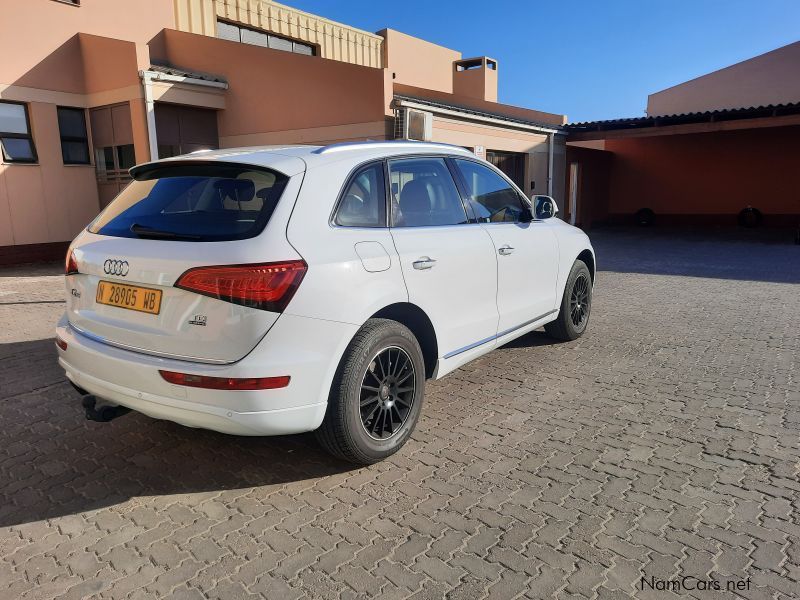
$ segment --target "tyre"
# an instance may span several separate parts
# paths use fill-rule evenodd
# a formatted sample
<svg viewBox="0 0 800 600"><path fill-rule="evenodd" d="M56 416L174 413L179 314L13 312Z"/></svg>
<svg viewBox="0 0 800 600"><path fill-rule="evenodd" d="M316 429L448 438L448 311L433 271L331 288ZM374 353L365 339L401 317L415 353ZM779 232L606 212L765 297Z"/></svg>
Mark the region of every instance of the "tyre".
<svg viewBox="0 0 800 600"><path fill-rule="evenodd" d="M580 337L584 332L588 324L592 299L592 283L591 274L586 264L580 260L576 260L571 270L567 280L558 318L544 326L546 331L552 337L566 341L571 341Z"/></svg>
<svg viewBox="0 0 800 600"><path fill-rule="evenodd" d="M334 379L324 420L316 435L321 445L333 455L356 464L371 464L382 460L396 452L404 445L413 431L422 408L425 383L425 367L422 352L416 338L408 328L395 321L384 319L370 319L357 333L345 352Z"/></svg>
<svg viewBox="0 0 800 600"><path fill-rule="evenodd" d="M741 227L748 228L755 228L761 225L763 218L761 211L754 207L748 206L740 211L737 218L738 223Z"/></svg>
<svg viewBox="0 0 800 600"><path fill-rule="evenodd" d="M638 210L635 214L635 218L636 224L643 227L647 227L653 225L655 218L655 214L653 210L648 208L643 208Z"/></svg>

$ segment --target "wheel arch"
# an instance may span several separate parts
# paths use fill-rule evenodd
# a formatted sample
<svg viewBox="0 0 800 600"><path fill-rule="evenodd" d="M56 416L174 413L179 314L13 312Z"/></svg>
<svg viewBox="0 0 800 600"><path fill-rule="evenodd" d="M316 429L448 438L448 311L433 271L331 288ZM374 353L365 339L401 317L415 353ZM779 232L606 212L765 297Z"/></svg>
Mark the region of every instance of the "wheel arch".
<svg viewBox="0 0 800 600"><path fill-rule="evenodd" d="M426 378L432 378L438 361L438 344L434 327L429 317L421 308L414 304L406 302L399 302L387 306L375 313L369 318L382 318L394 320L406 326L415 336L420 345L425 363Z"/></svg>
<svg viewBox="0 0 800 600"><path fill-rule="evenodd" d="M595 281L595 272L596 268L595 263L595 259L594 255L591 250L585 249L579 253L576 259L584 262L587 266L590 272L591 279L593 285Z"/></svg>

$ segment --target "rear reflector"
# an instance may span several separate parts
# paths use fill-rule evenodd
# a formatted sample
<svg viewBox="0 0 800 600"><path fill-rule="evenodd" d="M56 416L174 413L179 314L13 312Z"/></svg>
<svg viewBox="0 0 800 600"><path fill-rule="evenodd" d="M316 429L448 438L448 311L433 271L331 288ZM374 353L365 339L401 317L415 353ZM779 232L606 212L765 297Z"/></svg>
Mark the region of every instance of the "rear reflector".
<svg viewBox="0 0 800 600"><path fill-rule="evenodd" d="M74 253L71 249L68 251L67 258L65 264L65 275L76 274L79 272L77 262L74 255Z"/></svg>
<svg viewBox="0 0 800 600"><path fill-rule="evenodd" d="M66 351L68 346L67 342L61 338L57 336L56 337L55 342L58 347L63 351Z"/></svg>
<svg viewBox="0 0 800 600"><path fill-rule="evenodd" d="M237 390L241 391L252 390L276 389L287 387L290 381L290 376L286 376L251 378L233 378L202 376L162 370L158 370L163 379L173 384L200 388L222 390Z"/></svg>
<svg viewBox="0 0 800 600"><path fill-rule="evenodd" d="M307 264L301 260L258 264L199 267L187 270L177 280L175 287L245 306L276 312L282 312L288 304L307 271Z"/></svg>

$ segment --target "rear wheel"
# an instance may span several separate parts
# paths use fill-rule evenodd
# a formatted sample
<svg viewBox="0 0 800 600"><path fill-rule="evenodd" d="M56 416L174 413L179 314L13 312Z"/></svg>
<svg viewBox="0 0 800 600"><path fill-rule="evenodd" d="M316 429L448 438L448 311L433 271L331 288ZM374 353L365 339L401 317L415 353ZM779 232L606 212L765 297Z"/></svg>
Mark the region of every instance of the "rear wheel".
<svg viewBox="0 0 800 600"><path fill-rule="evenodd" d="M592 285L591 274L586 264L580 260L576 260L572 268L567 281L560 309L559 317L554 321L545 325L546 332L551 336L558 339L568 341L575 340L583 334L588 324L592 300Z"/></svg>
<svg viewBox="0 0 800 600"><path fill-rule="evenodd" d="M370 319L358 332L346 350L334 380L324 421L317 431L317 437L323 447L336 456L358 464L370 464L386 458L401 448L413 432L421 410L424 395L425 377L424 359L417 340L408 328L397 322L385 319Z"/></svg>

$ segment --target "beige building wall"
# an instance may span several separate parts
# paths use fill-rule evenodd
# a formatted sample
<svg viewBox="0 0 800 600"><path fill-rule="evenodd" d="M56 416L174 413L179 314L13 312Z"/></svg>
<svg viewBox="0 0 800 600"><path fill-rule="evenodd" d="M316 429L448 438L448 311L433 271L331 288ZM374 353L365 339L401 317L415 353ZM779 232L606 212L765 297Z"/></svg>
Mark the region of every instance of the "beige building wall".
<svg viewBox="0 0 800 600"><path fill-rule="evenodd" d="M147 160L146 129L138 70L151 65L147 43L165 27L174 27L174 8L168 0L137 0L134 11L129 0L82 0L79 6L48 0L6 0L0 25L0 99L26 102L38 160L36 164L0 163L0 246L52 243L70 240L98 213L99 203L94 165L63 165L56 109L60 106L84 108L122 102L142 105L132 125L136 138L145 140L142 153L137 143L137 159Z"/></svg>
<svg viewBox="0 0 800 600"><path fill-rule="evenodd" d="M496 61L487 57L478 57L460 61L461 65L468 62L480 62L478 67L461 70L455 64L453 70L453 93L490 102L497 102L498 77Z"/></svg>
<svg viewBox="0 0 800 600"><path fill-rule="evenodd" d="M137 63L141 69L150 66L146 43L162 29L175 27L174 10L170 0L81 0L79 6L51 0L4 0L0 28L0 47L3 51L3 59L0 63L0 85L11 85L53 55L58 56L59 49L78 32L136 42Z"/></svg>
<svg viewBox="0 0 800 600"><path fill-rule="evenodd" d="M445 93L439 91L395 83L394 90L396 94L425 99L449 105L456 105L492 114L504 115L513 118L537 122L542 124L560 126L566 123L566 115L551 113L501 103L491 102L477 98Z"/></svg>
<svg viewBox="0 0 800 600"><path fill-rule="evenodd" d="M385 40L385 64L394 83L449 93L453 93L453 79L454 61L461 59L462 53L391 29L385 29L378 32Z"/></svg>
<svg viewBox="0 0 800 600"><path fill-rule="evenodd" d="M216 19L229 21L268 31L317 46L321 57L359 65L383 68L383 38L378 35L333 21L269 0L174 0L176 28L182 31L216 37Z"/></svg>
<svg viewBox="0 0 800 600"><path fill-rule="evenodd" d="M386 136L384 75L382 70L245 44L175 31L166 30L160 34L155 54L158 59L200 72L224 74L230 86L225 93L225 110L218 112L218 129L221 147L270 143L317 143L336 140L382 138ZM252 73L269 73L271 77L254 77ZM275 92L275 81L280 82L280 93Z"/></svg>
<svg viewBox="0 0 800 600"><path fill-rule="evenodd" d="M794 103L800 101L800 41L788 45L653 94L648 97L647 114L652 116L709 111L720 109L751 107L774 104Z"/></svg>
<svg viewBox="0 0 800 600"><path fill-rule="evenodd" d="M55 104L32 102L28 106L39 159L39 164L0 164L0 246L45 243L72 239L98 212L97 189L93 165L63 165L62 159Z"/></svg>
<svg viewBox="0 0 800 600"><path fill-rule="evenodd" d="M529 196L534 193L547 195L549 152L549 135L541 134L478 123L472 123L439 115L433 115L433 141L452 144L473 149L483 147L481 158L485 158L487 151L517 152L526 154L525 185L523 191ZM556 135L554 146L553 196L559 205L563 202L565 141L564 136ZM536 183L535 189L531 189L531 181Z"/></svg>
<svg viewBox="0 0 800 600"><path fill-rule="evenodd" d="M96 215L101 207L93 156L89 165L63 165L56 107L94 108L122 104L130 108L130 135L139 164L150 159L146 104L139 73L158 60L186 69L220 75L228 81L228 89L161 81L152 85L154 100L216 109L220 146L295 143L317 144L393 137L393 98L395 93L416 95L556 125L564 122L563 116L498 104L487 90L485 76L474 98L453 93L455 65L462 53L391 30L374 35L267 0L84 0L78 6L52 0L5 0L11 7L0 20L0 99L25 102L38 159L36 164L0 163L0 247L50 244L42 252L60 248ZM547 189L548 138L506 126L492 126L436 116L433 139L463 146L526 153L526 182L537 181L537 193ZM215 35L218 17L318 45L319 56L312 57L217 39ZM91 120L86 116L89 150L93 154ZM556 147L556 169L560 168L562 150ZM552 175L558 201L560 176ZM271 77L253 77L254 73L269 73ZM275 81L280 81L281 93L275 93Z"/></svg>

